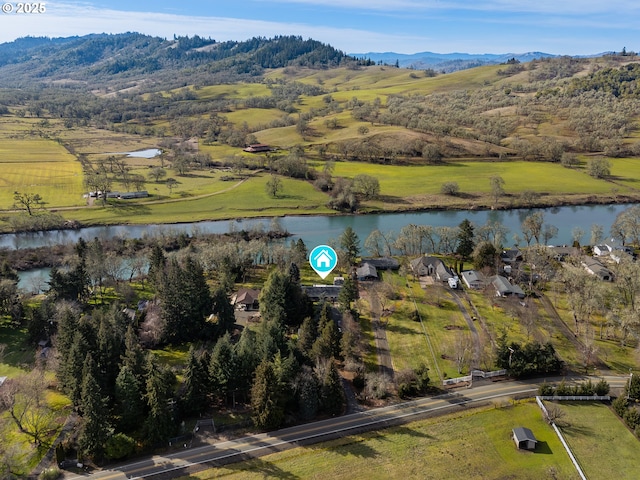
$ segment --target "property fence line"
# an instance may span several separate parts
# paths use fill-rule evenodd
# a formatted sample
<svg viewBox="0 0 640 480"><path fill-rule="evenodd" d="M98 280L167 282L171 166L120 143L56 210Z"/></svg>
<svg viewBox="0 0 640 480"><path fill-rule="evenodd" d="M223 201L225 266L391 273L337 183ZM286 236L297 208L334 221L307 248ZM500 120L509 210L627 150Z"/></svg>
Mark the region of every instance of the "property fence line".
<svg viewBox="0 0 640 480"><path fill-rule="evenodd" d="M543 400L554 401L610 401L611 397L608 395L603 396L593 395L589 396L583 395L581 396L543 396L537 397Z"/></svg>
<svg viewBox="0 0 640 480"><path fill-rule="evenodd" d="M469 376L459 377L448 379L443 380L443 385L448 386L446 385L451 385L466 382L471 382L473 377L470 374Z"/></svg>
<svg viewBox="0 0 640 480"><path fill-rule="evenodd" d="M498 376L503 376L507 373L506 369L501 369L503 370L498 370L489 372L485 372L480 370L473 370L470 374L474 377L488 378L492 378Z"/></svg>
<svg viewBox="0 0 640 480"><path fill-rule="evenodd" d="M486 372L479 370L472 370L471 375L443 380L443 385L445 386L457 384L459 383L470 382L475 378L491 378L506 375L506 370L501 370Z"/></svg>
<svg viewBox="0 0 640 480"><path fill-rule="evenodd" d="M563 435L554 422L551 422L551 425L561 442L569 456L577 471L581 479L582 480L588 480L581 468L577 460L573 454ZM548 412L546 408L542 402L543 399L546 399L550 397L544 397L536 396L536 401L547 418L548 416ZM591 396L590 399L594 399Z"/></svg>

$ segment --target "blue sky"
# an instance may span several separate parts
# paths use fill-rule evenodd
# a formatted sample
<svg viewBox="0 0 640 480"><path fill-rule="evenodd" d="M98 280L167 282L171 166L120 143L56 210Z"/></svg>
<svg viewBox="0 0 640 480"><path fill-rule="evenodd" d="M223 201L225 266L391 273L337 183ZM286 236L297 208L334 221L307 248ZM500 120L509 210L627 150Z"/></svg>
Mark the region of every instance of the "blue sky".
<svg viewBox="0 0 640 480"><path fill-rule="evenodd" d="M219 40L244 40L256 35L267 36L295 34L325 42L348 53L385 52L413 53L427 51L442 53L458 52L477 53L520 53L531 51L573 55L590 54L614 50L640 50L640 2L636 0L459 0L214 0L207 1L177 0L93 0L81 1L44 2L47 12L35 14L0 13L0 42L6 42L22 36L63 36L134 31L171 38L175 35L199 35ZM15 7L17 2L0 1Z"/></svg>

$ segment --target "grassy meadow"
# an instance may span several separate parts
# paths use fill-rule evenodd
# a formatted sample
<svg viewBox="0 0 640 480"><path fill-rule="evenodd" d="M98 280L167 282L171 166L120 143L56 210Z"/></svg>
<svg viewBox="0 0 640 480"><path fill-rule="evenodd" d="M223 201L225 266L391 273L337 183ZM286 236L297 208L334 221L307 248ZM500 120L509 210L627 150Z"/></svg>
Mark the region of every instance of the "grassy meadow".
<svg viewBox="0 0 640 480"><path fill-rule="evenodd" d="M536 480L550 478L575 479L579 478L557 436L543 420L540 410L534 402L475 409L445 416L411 423L382 431L349 436L344 438L307 447L300 447L245 462L219 467L194 474L189 477L204 480L218 478L245 480L273 478L338 479L403 479L410 478L433 479L499 479L512 478ZM511 429L527 424L540 442L536 452L518 451L511 437ZM609 472L615 478L615 468Z"/></svg>
<svg viewBox="0 0 640 480"><path fill-rule="evenodd" d="M614 478L622 480L629 480L636 479L640 470L640 442L608 406L601 403L591 402L563 402L558 404L565 415L564 420L569 424L561 428L566 440L577 459L587 478Z"/></svg>

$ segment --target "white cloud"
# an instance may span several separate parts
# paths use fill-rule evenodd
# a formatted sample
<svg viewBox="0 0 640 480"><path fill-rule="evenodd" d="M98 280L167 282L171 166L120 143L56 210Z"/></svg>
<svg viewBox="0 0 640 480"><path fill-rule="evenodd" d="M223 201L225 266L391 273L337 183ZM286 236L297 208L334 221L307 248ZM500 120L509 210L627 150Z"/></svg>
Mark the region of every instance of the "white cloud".
<svg viewBox="0 0 640 480"><path fill-rule="evenodd" d="M635 0L613 0L606 2L599 0L537 0L533 1L513 0L262 0L271 3L277 2L282 3L303 4L350 9L356 9L362 11L376 11L405 12L409 9L426 11L441 10L470 11L491 11L499 14L518 13L541 13L553 15L578 15L604 13L628 14L640 11L640 3Z"/></svg>
<svg viewBox="0 0 640 480"><path fill-rule="evenodd" d="M220 17L200 17L148 12L129 12L68 4L50 5L45 14L35 15L13 15L10 22L5 25L0 25L0 42L11 41L18 37L33 36L63 37L93 33L118 33L133 31L162 37L171 38L175 35L198 35L213 38L218 41L233 40L244 40L255 36L298 35L328 43L337 48L348 52L386 50L411 51L411 45L426 45L428 39L423 37L387 34L357 29L316 26L303 23L290 23Z"/></svg>

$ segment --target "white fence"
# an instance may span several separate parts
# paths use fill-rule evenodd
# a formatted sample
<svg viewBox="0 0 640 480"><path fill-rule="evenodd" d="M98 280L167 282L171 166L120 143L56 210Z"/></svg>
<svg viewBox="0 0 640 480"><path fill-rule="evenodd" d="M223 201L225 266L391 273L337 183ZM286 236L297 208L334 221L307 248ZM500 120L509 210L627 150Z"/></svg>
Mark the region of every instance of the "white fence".
<svg viewBox="0 0 640 480"><path fill-rule="evenodd" d="M553 429L556 433L569 456L581 479L582 480L587 480L585 475L561 432L556 425L552 421L551 425ZM546 408L542 402L542 399L555 398L553 397L544 397L536 396L536 401L546 417L548 417L548 412ZM589 396L583 396L583 398L592 400L596 399L595 396L587 397ZM569 397L556 397L559 398L571 398Z"/></svg>
<svg viewBox="0 0 640 480"><path fill-rule="evenodd" d="M478 370L473 370L470 375L462 377L458 377L450 379L443 380L443 386L454 385L460 383L471 382L475 378L489 378L506 375L506 370L502 370L487 372L482 371Z"/></svg>
<svg viewBox="0 0 640 480"><path fill-rule="evenodd" d="M541 400L556 401L610 401L611 397L608 395L603 396L593 395L589 396L584 395L580 396L540 396Z"/></svg>

